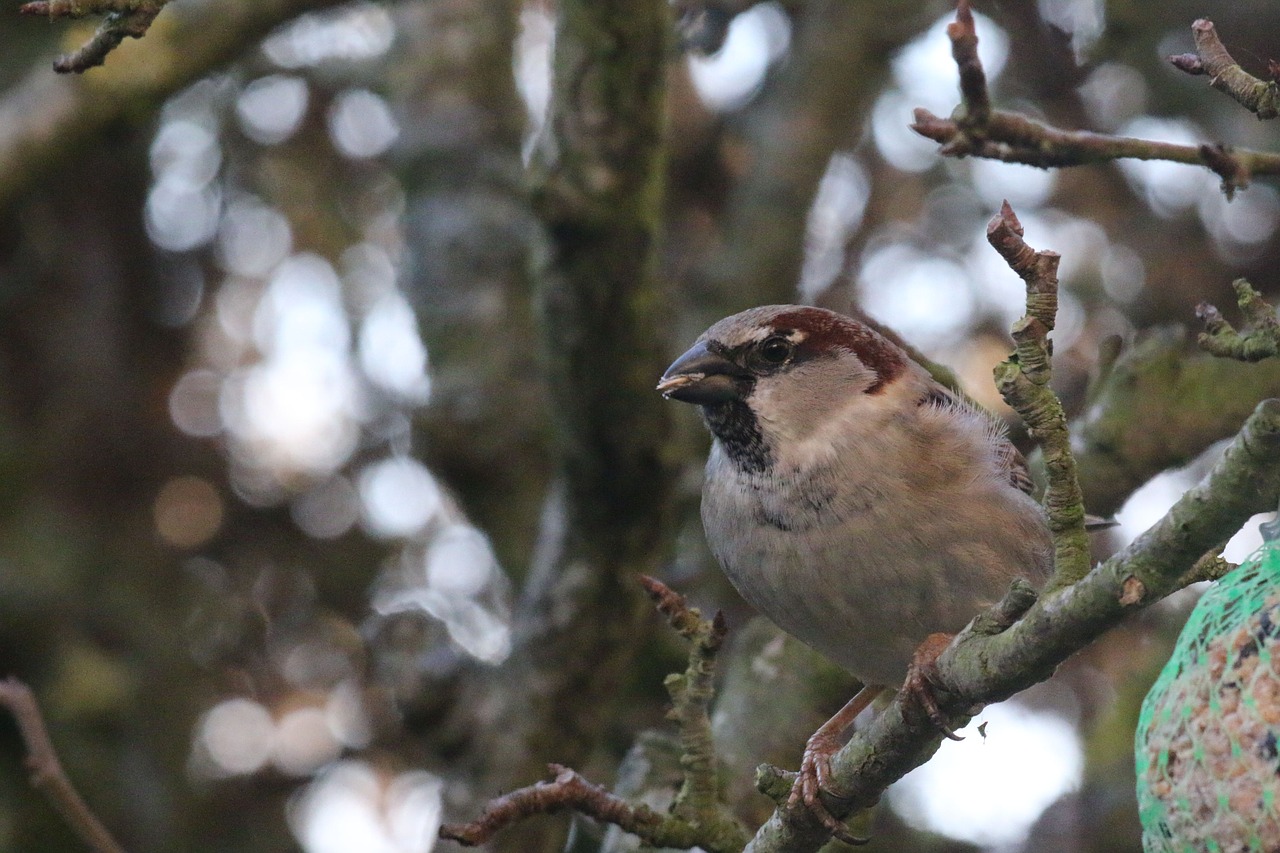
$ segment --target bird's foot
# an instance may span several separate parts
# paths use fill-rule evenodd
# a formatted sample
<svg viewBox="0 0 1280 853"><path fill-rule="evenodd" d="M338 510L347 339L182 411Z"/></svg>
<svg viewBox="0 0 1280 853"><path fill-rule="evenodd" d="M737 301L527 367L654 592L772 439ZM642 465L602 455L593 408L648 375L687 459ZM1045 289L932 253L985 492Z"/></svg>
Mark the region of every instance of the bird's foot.
<svg viewBox="0 0 1280 853"><path fill-rule="evenodd" d="M840 748L839 733L827 731L825 725L807 741L803 754L801 765L787 803L790 809L802 804L839 840L854 846L867 844L871 839L853 835L842 821L833 816L820 798L823 791L839 798L839 793L832 791L830 761L833 754Z"/></svg>
<svg viewBox="0 0 1280 853"><path fill-rule="evenodd" d="M935 633L928 636L915 651L902 690L915 698L924 710L935 727L948 739L959 741L964 739L955 733L946 717L941 711L934 695L938 657L950 644L955 635L940 633Z"/></svg>
<svg viewBox="0 0 1280 853"><path fill-rule="evenodd" d="M865 685L852 699L810 737L806 744L800 769L788 799L788 808L795 808L801 803L839 840L854 846L866 843L870 840L853 835L843 823L832 815L820 798L824 790L833 797L847 799L832 789L831 756L840 749L843 734L859 715L885 688L877 685Z"/></svg>

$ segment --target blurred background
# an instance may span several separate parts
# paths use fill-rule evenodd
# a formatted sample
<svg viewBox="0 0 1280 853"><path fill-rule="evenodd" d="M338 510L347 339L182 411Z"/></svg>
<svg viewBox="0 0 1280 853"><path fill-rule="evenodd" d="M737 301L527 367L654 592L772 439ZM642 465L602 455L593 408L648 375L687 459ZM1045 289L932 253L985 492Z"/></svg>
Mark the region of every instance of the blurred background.
<svg viewBox="0 0 1280 853"><path fill-rule="evenodd" d="M682 666L682 646L645 604L634 574L654 572L732 625L716 719L734 804L758 822L772 805L752 790L752 768L765 759L795 768L805 737L850 695L847 678L757 622L709 561L696 512L706 438L695 414L646 392L668 363L712 320L759 303L800 301L865 312L956 373L968 394L1004 414L989 372L1009 351L1008 325L1024 311L1021 283L985 243L985 222L1008 198L1034 246L1063 254L1054 381L1075 421L1089 510L1121 522L1096 542L1099 558L1133 540L1199 477L1259 398L1280 394L1280 367L1216 362L1193 352L1194 305L1208 299L1234 318L1230 280L1243 275L1270 297L1280 289L1280 194L1263 179L1227 200L1209 170L1151 161L1044 171L979 160L947 160L908 128L915 106L946 116L958 100L943 3L828 0L705 3L704 53L679 49L674 11L660 58L666 94L655 246L623 318L640 320L583 357L604 314L567 311L556 293L592 286L583 270L564 263L567 230L536 189L554 169L554 0L404 0L389 2L182 0L81 79L55 77L51 57L84 42L96 23L10 18L0 35L0 665L34 687L70 777L129 850L431 851L440 820L471 817L491 795L541 779L546 761L567 763L612 786L625 755L663 746L664 673ZM1138 706L1197 594L1189 589L1116 630L1025 696L986 710L969 736L893 787L873 818L874 850L1139 851L1131 739ZM980 49L997 105L1064 128L1276 150L1277 130L1163 59L1191 49L1190 26L1202 7L1179 0L978 2ZM0 851L76 851L79 843L27 781L17 730L0 718ZM1227 4L1213 20L1236 59L1262 77L1280 27L1280 7L1262 1ZM634 379L645 395L599 401L589 380L566 386L560 360ZM534 821L498 839L495 850L561 850L568 820ZM626 849L626 840L582 822L567 837L574 850ZM637 780L624 764L621 785L663 801L670 781ZM1260 541L1251 523L1226 556L1239 561Z"/></svg>

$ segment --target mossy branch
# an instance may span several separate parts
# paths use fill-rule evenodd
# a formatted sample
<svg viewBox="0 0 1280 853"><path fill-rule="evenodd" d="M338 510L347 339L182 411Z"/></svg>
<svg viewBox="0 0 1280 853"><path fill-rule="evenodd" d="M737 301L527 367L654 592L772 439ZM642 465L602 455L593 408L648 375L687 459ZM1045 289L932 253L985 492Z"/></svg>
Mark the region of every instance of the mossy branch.
<svg viewBox="0 0 1280 853"><path fill-rule="evenodd" d="M681 745L681 764L685 778L672 809L673 816L700 827L718 844L723 844L734 850L741 849L747 838L746 832L727 810L722 799L713 736L708 709L714 697L715 657L727 632L723 614L718 611L711 621L703 619L697 609L688 607L686 600L654 578L642 577L642 583L670 623L691 645L685 673L673 673L663 681L674 703L667 717L677 723ZM701 846L711 849L706 842L698 842Z"/></svg>
<svg viewBox="0 0 1280 853"><path fill-rule="evenodd" d="M1107 515L1115 512L1132 492L1160 471L1188 464L1217 441L1230 439L1259 399L1280 395L1280 358L1249 364L1198 353L1181 328L1148 329L1134 344L1125 349L1092 385L1085 410L1073 425L1073 442L1079 475L1091 512Z"/></svg>
<svg viewBox="0 0 1280 853"><path fill-rule="evenodd" d="M1280 323L1277 319L1275 310L1245 279L1241 278L1233 282L1238 304L1245 318L1245 329L1240 333L1224 318L1217 308L1205 301L1196 307L1196 316L1204 322L1206 328L1198 337L1199 347L1214 355L1253 363L1275 356L1280 350Z"/></svg>
<svg viewBox="0 0 1280 853"><path fill-rule="evenodd" d="M714 853L736 853L742 849L748 835L722 801L708 710L713 697L714 663L727 629L720 612L711 620L704 620L697 609L689 607L685 598L654 578L642 576L641 582L672 627L691 644L686 671L671 675L664 681L674 703L668 716L678 724L684 782L669 812L662 814L642 804L633 804L586 780L578 772L558 764L548 765L554 780L525 787L490 801L481 816L469 823L444 825L439 836L471 847L485 843L501 830L533 815L573 810L632 833L653 847L698 848Z"/></svg>
<svg viewBox="0 0 1280 853"><path fill-rule="evenodd" d="M1049 386L1052 347L1047 335L1054 328L1058 301L1058 253L1034 250L1022 239L1023 228L1007 202L987 226L988 240L1026 284L1026 315L1013 326L1016 353L995 368L996 386L1006 401L1022 418L1042 449L1048 484L1043 501L1055 545L1054 574L1046 588L1048 593L1081 579L1089 570L1089 543L1084 524L1085 514L1065 413L1060 401Z"/></svg>
<svg viewBox="0 0 1280 853"><path fill-rule="evenodd" d="M1164 518L1128 547L1096 567L1076 584L1040 598L1009 630L995 634L979 631L976 619L937 660L938 681L946 688L940 703L945 714L961 719L976 705L1000 701L1049 676L1056 666L1128 615L1176 590L1190 567L1233 535L1252 515L1273 509L1280 495L1280 399L1261 402L1208 476L1180 499ZM840 803L837 818L876 803L885 788L931 756L940 739L935 729L919 720L911 699L900 696L832 759L833 783L850 796ZM830 836L816 818L776 811L746 849L755 853L816 851Z"/></svg>

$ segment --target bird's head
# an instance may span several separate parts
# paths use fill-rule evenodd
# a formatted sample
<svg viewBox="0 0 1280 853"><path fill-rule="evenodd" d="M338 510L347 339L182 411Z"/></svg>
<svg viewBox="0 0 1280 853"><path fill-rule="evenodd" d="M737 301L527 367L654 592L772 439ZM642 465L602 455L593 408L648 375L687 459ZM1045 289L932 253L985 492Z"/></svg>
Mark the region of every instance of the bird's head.
<svg viewBox="0 0 1280 853"><path fill-rule="evenodd" d="M665 397L702 406L709 427L735 460L750 467L766 466L781 441L802 440L836 413L846 411L859 398L881 397L908 368L909 359L899 347L863 324L841 314L816 307L779 305L755 308L723 319L712 326L663 374L657 388Z"/></svg>

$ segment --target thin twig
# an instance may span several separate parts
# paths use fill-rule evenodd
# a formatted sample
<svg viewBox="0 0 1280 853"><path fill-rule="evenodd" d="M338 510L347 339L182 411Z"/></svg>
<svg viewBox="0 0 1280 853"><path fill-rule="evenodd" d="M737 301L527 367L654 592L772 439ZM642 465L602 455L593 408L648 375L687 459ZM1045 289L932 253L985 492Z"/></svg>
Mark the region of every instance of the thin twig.
<svg viewBox="0 0 1280 853"><path fill-rule="evenodd" d="M142 38L169 0L35 0L19 7L20 14L75 19L97 14L104 14L104 21L86 43L76 50L55 60L54 69L60 73L82 73L90 68L103 64L107 55L128 37Z"/></svg>
<svg viewBox="0 0 1280 853"><path fill-rule="evenodd" d="M1254 175L1280 175L1280 154L1240 149L1222 144L1182 145L1081 131L1066 131L1036 122L1020 114L991 109L983 70L977 52L977 36L966 0L957 9L957 21L947 27L954 57L960 72L962 104L955 119L943 119L922 108L915 109L912 130L941 144L940 154L957 157L972 156L1045 168L1054 168L1106 162L1119 159L1162 160L1206 167L1221 177L1223 192L1231 197L1235 190L1246 187ZM1186 55L1176 58L1175 65L1188 71L1197 66Z"/></svg>
<svg viewBox="0 0 1280 853"><path fill-rule="evenodd" d="M1198 345L1205 351L1217 356L1248 362L1255 362L1275 356L1280 350L1280 323L1277 319L1275 310L1243 277L1233 282L1238 304L1245 317L1244 331L1238 331L1230 324L1216 307L1206 302L1199 303L1195 314L1205 323L1205 329L1198 337Z"/></svg>
<svg viewBox="0 0 1280 853"><path fill-rule="evenodd" d="M97 853L124 853L124 849L119 845L77 792L65 772L51 742L41 712L29 687L18 679L11 677L0 681L0 705L6 708L14 718L27 751L26 763L30 771L30 785L45 794L78 836Z"/></svg>
<svg viewBox="0 0 1280 853"><path fill-rule="evenodd" d="M985 72L977 53L978 38L969 0L961 0L957 5L956 20L947 26L947 33L952 43L952 55L959 71L960 89L962 95L963 113L959 123L968 130L980 133L989 119L992 108Z"/></svg>
<svg viewBox="0 0 1280 853"><path fill-rule="evenodd" d="M1201 557L1177 582L1177 588L1181 589L1198 582L1218 580L1239 566L1224 559L1222 555L1223 548L1219 547L1211 550Z"/></svg>
<svg viewBox="0 0 1280 853"><path fill-rule="evenodd" d="M546 814L572 809L607 823L614 824L649 841L666 818L644 805L633 805L589 782L573 770L554 763L547 766L555 779L516 790L491 801L478 819L465 824L449 824L441 826L439 836L469 846L484 844L500 830L533 815ZM667 842L652 841L661 846Z"/></svg>
<svg viewBox="0 0 1280 853"><path fill-rule="evenodd" d="M1227 94L1262 119L1270 119L1280 115L1280 88L1274 80L1262 80L1246 72L1230 54L1218 36L1212 22L1206 19L1198 19L1191 26L1197 53L1172 56L1168 59L1176 68L1193 75L1207 75L1212 87Z"/></svg>

